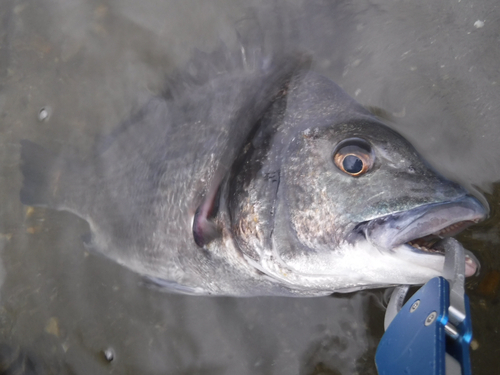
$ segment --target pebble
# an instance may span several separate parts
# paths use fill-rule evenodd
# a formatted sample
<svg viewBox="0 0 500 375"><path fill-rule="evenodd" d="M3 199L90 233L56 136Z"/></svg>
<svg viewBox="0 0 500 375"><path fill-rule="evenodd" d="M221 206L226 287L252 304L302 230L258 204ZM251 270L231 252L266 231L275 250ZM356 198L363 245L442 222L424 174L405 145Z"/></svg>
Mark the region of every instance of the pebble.
<svg viewBox="0 0 500 375"><path fill-rule="evenodd" d="M485 25L484 21L478 20L474 23L474 25L476 28L480 28L484 27L484 23Z"/></svg>

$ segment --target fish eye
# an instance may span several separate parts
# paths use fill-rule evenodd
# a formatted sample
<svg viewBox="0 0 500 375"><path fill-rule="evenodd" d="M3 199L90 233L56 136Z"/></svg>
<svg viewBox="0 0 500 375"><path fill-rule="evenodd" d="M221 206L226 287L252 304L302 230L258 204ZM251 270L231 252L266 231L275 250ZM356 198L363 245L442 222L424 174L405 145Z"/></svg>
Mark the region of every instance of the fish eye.
<svg viewBox="0 0 500 375"><path fill-rule="evenodd" d="M357 177L362 175L369 171L373 164L374 158L370 145L365 140L354 138L356 139L350 139L343 142L336 148L333 158L335 165L343 172L354 177Z"/></svg>

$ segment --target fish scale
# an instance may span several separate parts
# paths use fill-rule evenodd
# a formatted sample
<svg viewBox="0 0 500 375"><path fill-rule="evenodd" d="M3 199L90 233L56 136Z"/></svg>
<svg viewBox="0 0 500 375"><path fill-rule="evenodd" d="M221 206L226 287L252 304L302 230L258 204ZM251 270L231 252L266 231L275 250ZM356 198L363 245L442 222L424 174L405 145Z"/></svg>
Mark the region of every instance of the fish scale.
<svg viewBox="0 0 500 375"><path fill-rule="evenodd" d="M439 252L429 252L412 245L431 233L453 233L485 218L487 210L459 184L443 178L417 153L411 144L358 103L329 79L311 70L309 60L300 54L281 56L262 56L256 51L253 65L245 64L240 54L226 52L218 54L196 53L185 72L178 72L169 81L163 94L152 98L142 109L96 145L94 153L82 161L70 152L55 154L29 141L23 141L21 151L23 182L20 198L25 205L40 205L71 212L88 221L92 232L88 246L137 273L162 290L190 294L248 296L263 295L312 296L399 284L419 284L442 274L444 258ZM342 159L346 154L359 171L344 170Z"/></svg>

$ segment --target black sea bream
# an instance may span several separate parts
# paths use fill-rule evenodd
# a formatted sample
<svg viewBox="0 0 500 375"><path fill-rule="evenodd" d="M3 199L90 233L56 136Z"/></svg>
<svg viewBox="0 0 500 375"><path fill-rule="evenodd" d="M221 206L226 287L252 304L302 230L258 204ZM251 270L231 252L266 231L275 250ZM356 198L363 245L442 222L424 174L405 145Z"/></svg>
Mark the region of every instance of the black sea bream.
<svg viewBox="0 0 500 375"><path fill-rule="evenodd" d="M440 176L419 156L411 144L350 97L332 81L310 70L302 57L254 60L199 53L185 70L191 73L176 74L163 94L151 99L141 110L95 147L95 153L82 161L69 153L56 155L29 141L22 141L21 157L24 180L20 198L24 204L70 211L87 220L91 230L88 246L145 277L162 288L188 294L248 296L259 295L316 296L335 292L403 284L421 284L442 273L444 257L442 252L432 247L436 239L453 235L485 217L486 209L461 186ZM469 257L467 273L472 275L478 265Z"/></svg>

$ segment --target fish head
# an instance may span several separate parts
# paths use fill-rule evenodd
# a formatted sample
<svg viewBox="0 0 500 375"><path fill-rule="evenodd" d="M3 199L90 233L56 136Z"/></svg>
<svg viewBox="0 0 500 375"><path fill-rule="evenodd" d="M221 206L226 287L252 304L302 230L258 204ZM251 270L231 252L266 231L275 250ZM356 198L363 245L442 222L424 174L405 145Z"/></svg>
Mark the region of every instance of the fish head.
<svg viewBox="0 0 500 375"><path fill-rule="evenodd" d="M274 134L272 144L263 152L253 151L251 158L246 158L239 167L241 171L233 184L230 205L232 233L239 248L248 262L266 276L300 293L313 295L403 284L422 284L443 273L444 253L435 243L442 238L454 235L486 217L487 209L460 185L443 177L428 164L405 138L375 118L358 109L357 115L345 116L338 121L320 114L315 118L300 115L302 125L287 125L282 132ZM478 266L473 258L468 258L467 275L474 274Z"/></svg>
<svg viewBox="0 0 500 375"><path fill-rule="evenodd" d="M296 273L302 281L309 279L312 284L328 287L328 283L343 284L345 289L401 284L421 284L442 273L445 253L431 246L440 238L455 234L486 216L484 207L461 186L444 178L431 168L402 136L376 121L359 120L330 127L304 131L293 138L283 157L282 182L278 200L280 207L277 212L273 245L274 258L278 259L286 273ZM274 267L276 275L280 267Z"/></svg>

